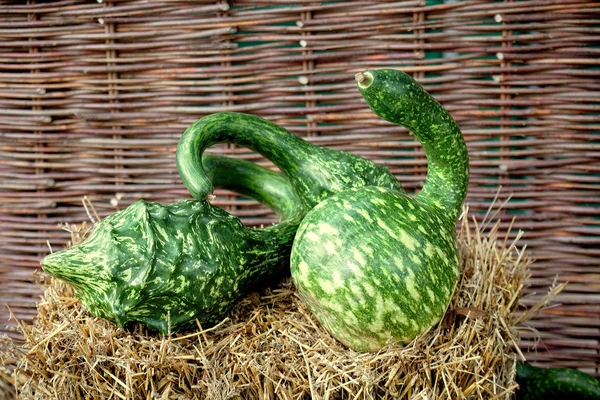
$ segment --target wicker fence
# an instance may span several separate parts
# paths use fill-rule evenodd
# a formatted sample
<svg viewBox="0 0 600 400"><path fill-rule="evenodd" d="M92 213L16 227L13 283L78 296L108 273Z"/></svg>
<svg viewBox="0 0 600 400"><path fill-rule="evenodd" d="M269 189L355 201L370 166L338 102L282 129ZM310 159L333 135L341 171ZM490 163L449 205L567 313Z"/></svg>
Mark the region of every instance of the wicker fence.
<svg viewBox="0 0 600 400"><path fill-rule="evenodd" d="M25 321L33 319L40 292L30 276L50 247L61 248L69 237L58 225L88 220L81 199L89 197L102 217L143 198L165 203L189 197L178 176L174 159L175 147L182 131L197 118L218 111L243 111L263 116L318 144L353 152L388 166L410 193L418 189L426 174L426 160L420 146L406 130L381 121L370 112L356 91L353 74L367 68L398 68L411 73L451 112L463 130L471 156L471 178L468 199L471 216L480 221L488 208L510 199L498 213L503 229L515 237L518 230L526 231L521 242L535 259L529 292L543 294L555 278L572 282L557 300L562 304L541 314L533 323L542 341L529 358L547 366L575 366L598 375L600 366L600 46L600 3L591 1L555 0L503 1L361 1L327 2L278 0L221 2L186 1L84 0L0 2L0 304L0 328L14 336L6 302L17 317ZM273 213L254 202L220 191L216 202L252 225L273 222ZM264 163L260 157L244 148L224 144L211 150ZM521 346L527 351L537 335L525 333Z"/></svg>

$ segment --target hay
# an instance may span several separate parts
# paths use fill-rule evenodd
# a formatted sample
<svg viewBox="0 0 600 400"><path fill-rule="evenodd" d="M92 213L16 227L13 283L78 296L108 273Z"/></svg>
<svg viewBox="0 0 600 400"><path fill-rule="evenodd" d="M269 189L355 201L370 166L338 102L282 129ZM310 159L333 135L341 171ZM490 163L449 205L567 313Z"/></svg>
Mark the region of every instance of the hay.
<svg viewBox="0 0 600 400"><path fill-rule="evenodd" d="M12 366L14 379L20 398L119 399L235 399L239 398L256 399L365 399L384 398L435 399L439 398L508 399L514 390L514 364L520 326L548 303L564 286L554 286L540 303L527 310L520 309L518 303L525 286L531 261L516 244L499 239L498 224L484 229L463 219L459 240L463 268L461 278L447 313L443 321L404 347L389 345L374 354L359 353L346 349L321 328L295 295L294 287L289 278L272 287L244 298L227 319L214 327L166 337L148 334L141 326L130 332L92 316L84 310L68 284L45 277L47 287L38 308L39 315L32 326L20 326L26 340L22 346L4 337L6 348L1 361ZM90 228L72 226L73 240L76 244Z"/></svg>

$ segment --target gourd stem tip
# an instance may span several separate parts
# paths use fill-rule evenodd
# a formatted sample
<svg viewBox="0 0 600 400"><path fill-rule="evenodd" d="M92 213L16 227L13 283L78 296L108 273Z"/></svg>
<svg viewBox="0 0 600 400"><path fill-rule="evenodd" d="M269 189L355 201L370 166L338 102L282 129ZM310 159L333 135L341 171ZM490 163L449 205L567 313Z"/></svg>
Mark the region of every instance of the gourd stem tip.
<svg viewBox="0 0 600 400"><path fill-rule="evenodd" d="M364 88L368 88L371 84L373 80L373 76L368 72L360 72L355 75L355 79L360 87Z"/></svg>

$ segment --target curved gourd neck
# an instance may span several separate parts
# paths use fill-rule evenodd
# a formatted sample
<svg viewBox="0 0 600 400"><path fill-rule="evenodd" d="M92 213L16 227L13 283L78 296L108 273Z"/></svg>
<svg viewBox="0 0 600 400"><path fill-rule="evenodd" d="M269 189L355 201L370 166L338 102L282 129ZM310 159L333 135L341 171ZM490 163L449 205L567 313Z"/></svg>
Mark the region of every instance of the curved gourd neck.
<svg viewBox="0 0 600 400"><path fill-rule="evenodd" d="M465 142L457 124L446 110L410 76L398 70L371 70L357 75L358 88L373 111L380 117L390 122L404 126L412 132L423 146L428 162L428 170L425 185L415 198L438 209L446 216L455 222L459 215L466 195L468 183L468 154Z"/></svg>
<svg viewBox="0 0 600 400"><path fill-rule="evenodd" d="M177 149L177 165L179 173L183 182L193 197L202 200L213 191L213 186L203 167L202 159L204 151L212 145L225 142L238 144L249 148L265 156L289 176L293 176L298 167L298 154L306 148L308 143L284 129L261 118L247 114L231 113L220 113L207 116L197 121L186 130L180 139Z"/></svg>

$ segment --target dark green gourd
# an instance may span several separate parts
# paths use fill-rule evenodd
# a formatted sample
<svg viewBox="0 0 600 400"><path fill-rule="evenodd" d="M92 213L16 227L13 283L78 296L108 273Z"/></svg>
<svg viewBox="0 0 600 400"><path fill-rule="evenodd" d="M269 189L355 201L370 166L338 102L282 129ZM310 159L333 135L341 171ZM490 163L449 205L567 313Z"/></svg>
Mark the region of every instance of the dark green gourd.
<svg viewBox="0 0 600 400"><path fill-rule="evenodd" d="M184 329L198 320L203 324L212 324L220 321L240 297L263 277L287 269L292 241L305 210L287 179L283 175L249 162L218 156L206 155L203 160L207 175L203 177L216 186L227 188L260 201L273 209L283 220L276 225L260 229L252 229L244 226L240 219L211 204L204 199L182 201L165 206L141 200L101 221L86 240L77 246L48 255L41 263L45 271L73 285L76 295L91 313L120 325L136 321L162 333ZM181 166L190 161L178 159Z"/></svg>
<svg viewBox="0 0 600 400"><path fill-rule="evenodd" d="M459 260L456 239L456 223L465 197L468 181L468 154L462 135L456 123L441 105L409 76L397 70L372 70L357 75L358 87L371 109L383 119L407 127L418 138L425 150L428 162L428 172L423 189L413 198L394 188L378 187L353 188L330 196L308 212L301 224L294 241L291 259L291 273L300 295L320 322L338 339L350 347L362 351L379 349L389 341L406 343L441 319L449 303L459 275Z"/></svg>
<svg viewBox="0 0 600 400"><path fill-rule="evenodd" d="M590 375L578 370L570 368L539 368L526 363L517 362L516 373L516 380L519 386L516 392L516 400L560 400L564 399L573 400L600 400L600 381Z"/></svg>

